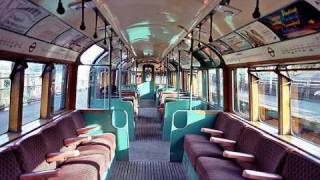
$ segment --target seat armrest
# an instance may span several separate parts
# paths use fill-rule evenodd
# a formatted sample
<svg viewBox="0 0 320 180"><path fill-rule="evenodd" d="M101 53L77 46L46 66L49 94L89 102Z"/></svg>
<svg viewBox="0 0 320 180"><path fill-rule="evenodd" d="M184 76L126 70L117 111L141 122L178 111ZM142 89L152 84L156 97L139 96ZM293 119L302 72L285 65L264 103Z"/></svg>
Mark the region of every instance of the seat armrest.
<svg viewBox="0 0 320 180"><path fill-rule="evenodd" d="M255 156L251 154L242 153L240 152L228 151L224 151L223 153L223 157L234 159L235 159L242 162L253 162L255 160Z"/></svg>
<svg viewBox="0 0 320 180"><path fill-rule="evenodd" d="M51 153L47 154L46 159L47 162L49 163L56 162L60 162L72 157L76 157L80 155L80 152L77 150L71 150L73 151L61 152Z"/></svg>
<svg viewBox="0 0 320 180"><path fill-rule="evenodd" d="M60 176L61 172L60 174L60 169L58 168L59 169L45 171L37 172L28 173L20 175L20 180L46 180L46 179Z"/></svg>
<svg viewBox="0 0 320 180"><path fill-rule="evenodd" d="M223 138L213 137L211 137L210 140L210 142L216 143L224 147L234 147L236 143L236 141Z"/></svg>
<svg viewBox="0 0 320 180"><path fill-rule="evenodd" d="M201 132L209 134L212 136L217 137L222 137L223 135L223 131L213 129L207 128L201 128Z"/></svg>
<svg viewBox="0 0 320 180"><path fill-rule="evenodd" d="M64 141L64 145L68 147L72 146L76 146L84 142L87 142L91 140L93 138L90 136L80 136L78 137L70 138L66 138Z"/></svg>
<svg viewBox="0 0 320 180"><path fill-rule="evenodd" d="M87 127L81 128L76 130L78 134L78 135L85 134L86 134L93 130L97 130L99 128L97 126L93 126L91 127Z"/></svg>
<svg viewBox="0 0 320 180"><path fill-rule="evenodd" d="M243 177L247 179L260 180L281 180L284 178L278 174L269 173L265 172L250 170L244 170L242 174Z"/></svg>

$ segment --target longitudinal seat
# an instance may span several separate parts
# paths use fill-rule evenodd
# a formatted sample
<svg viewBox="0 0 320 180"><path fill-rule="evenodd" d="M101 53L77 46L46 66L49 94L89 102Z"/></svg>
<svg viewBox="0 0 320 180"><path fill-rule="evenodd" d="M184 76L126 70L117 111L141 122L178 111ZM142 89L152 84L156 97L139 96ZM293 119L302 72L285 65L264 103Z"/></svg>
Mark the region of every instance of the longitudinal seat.
<svg viewBox="0 0 320 180"><path fill-rule="evenodd" d="M47 142L46 142L41 133L37 133L28 137L23 138L14 144L12 151L13 150L21 169L20 179L24 180L31 179L36 179L36 177L46 179L54 178L57 179L65 179L65 177L73 177L73 179L99 179L102 175L101 173L105 171L106 165L104 161L104 157L102 155L96 154L85 156L79 156L78 151L72 150L61 153L59 152L55 153L51 153L51 148ZM71 159L75 165L71 167L70 163L64 161ZM51 172L48 174L42 175L47 172Z"/></svg>
<svg viewBox="0 0 320 180"><path fill-rule="evenodd" d="M79 120L78 110L62 116L49 124L21 138L10 146L0 150L0 179L19 179L23 180L36 179L48 179L53 180L72 179L83 180L87 179L98 180L105 176L108 169L113 159L115 151L115 136L109 133L93 136L86 134L92 128L84 128L83 118Z"/></svg>

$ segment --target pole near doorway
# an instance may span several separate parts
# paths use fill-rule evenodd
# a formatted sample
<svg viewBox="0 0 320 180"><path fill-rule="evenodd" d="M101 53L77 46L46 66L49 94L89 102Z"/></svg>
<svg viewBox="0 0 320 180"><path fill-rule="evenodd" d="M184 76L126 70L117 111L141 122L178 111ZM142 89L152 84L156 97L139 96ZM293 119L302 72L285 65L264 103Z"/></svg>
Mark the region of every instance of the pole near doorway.
<svg viewBox="0 0 320 180"><path fill-rule="evenodd" d="M111 110L111 99L112 93L111 95L112 87L111 89L112 84L111 82L112 78L111 80L112 64L112 53L113 49L112 42L113 31L111 28L111 34L109 38L109 50L110 48L109 52L110 50L109 55L109 79L108 94L108 109Z"/></svg>
<svg viewBox="0 0 320 180"><path fill-rule="evenodd" d="M189 110L192 110L192 96L193 92L192 88L193 80L193 56L192 51L193 53L193 41L194 43L193 36L193 31L191 31L191 39L190 54L190 86L189 84L190 89L190 93L189 106Z"/></svg>
<svg viewBox="0 0 320 180"><path fill-rule="evenodd" d="M177 83L177 87L178 99L180 99L180 75L181 71L180 73L181 69L180 71L181 59L181 52L179 48L178 50L178 68Z"/></svg>

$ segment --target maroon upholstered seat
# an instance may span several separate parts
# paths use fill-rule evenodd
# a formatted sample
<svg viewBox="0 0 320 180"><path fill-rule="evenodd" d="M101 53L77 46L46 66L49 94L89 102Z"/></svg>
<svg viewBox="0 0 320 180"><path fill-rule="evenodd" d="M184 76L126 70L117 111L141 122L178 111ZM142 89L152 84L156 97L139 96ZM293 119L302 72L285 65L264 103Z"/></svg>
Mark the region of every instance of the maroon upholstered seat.
<svg viewBox="0 0 320 180"><path fill-rule="evenodd" d="M105 134L97 135L92 136L93 138L92 142L103 143L109 146L111 150L111 152L114 152L116 147L116 138L114 134L110 133L103 133ZM83 119L81 114L80 111L76 110L72 112L71 111L70 115L72 118L73 126L71 126L75 129L72 129L76 132L77 129L80 129L85 127L84 123L84 119Z"/></svg>
<svg viewBox="0 0 320 180"><path fill-rule="evenodd" d="M241 174L242 173L242 169L235 163L233 161L215 158L207 157L199 157L197 160L197 172L200 179L201 180L240 180L244 179Z"/></svg>
<svg viewBox="0 0 320 180"><path fill-rule="evenodd" d="M198 142L209 142L209 138L205 136L192 134L188 134L190 135L186 135L184 138L184 149L188 148L191 144Z"/></svg>
<svg viewBox="0 0 320 180"><path fill-rule="evenodd" d="M100 179L100 177L102 177L110 162L105 163L104 156L100 154L94 154L96 155L81 156L73 158L71 158L67 160L58 166L61 170L63 173L68 175L72 174L75 176L74 179L86 179L85 177L89 175L90 176L94 175L96 176L91 179ZM78 167L84 170L79 172L79 174L71 172L74 171L78 172L79 170L74 168ZM84 174L87 173L88 175ZM84 175L84 177L81 176Z"/></svg>
<svg viewBox="0 0 320 180"><path fill-rule="evenodd" d="M15 145L17 157L18 160L21 165L23 173L27 173L40 171L47 170L51 170L56 168L56 163L48 163L46 160L46 156L48 152L48 148L44 138L43 137L40 133L25 137L16 143Z"/></svg>
<svg viewBox="0 0 320 180"><path fill-rule="evenodd" d="M280 173L281 168L282 169L285 158L286 152L287 154L288 147L281 143L268 137L265 137L260 140L254 153L255 159L250 169L266 172L271 173Z"/></svg>
<svg viewBox="0 0 320 180"><path fill-rule="evenodd" d="M223 149L221 148L217 145L209 142L205 142L201 143L202 142L198 142L193 144L185 148L185 152L186 152L191 162L192 166L196 169L196 160L199 159L197 158L202 156L206 157L210 157L223 158L222 153L223 155Z"/></svg>
<svg viewBox="0 0 320 180"><path fill-rule="evenodd" d="M320 160L316 159L305 153L296 151L291 151L287 153L287 157L281 174L283 178L287 180L298 179L302 179L315 180L320 178Z"/></svg>
<svg viewBox="0 0 320 180"><path fill-rule="evenodd" d="M19 179L20 174L22 173L20 167L19 162L18 162L14 153L11 149L12 148L4 148L0 150L0 179L3 180L15 180Z"/></svg>

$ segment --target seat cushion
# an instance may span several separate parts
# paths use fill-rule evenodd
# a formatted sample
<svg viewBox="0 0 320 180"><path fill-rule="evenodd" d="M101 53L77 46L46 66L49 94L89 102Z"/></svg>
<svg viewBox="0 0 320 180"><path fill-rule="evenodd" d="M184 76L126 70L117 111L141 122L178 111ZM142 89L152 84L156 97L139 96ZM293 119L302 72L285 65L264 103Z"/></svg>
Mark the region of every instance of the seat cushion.
<svg viewBox="0 0 320 180"><path fill-rule="evenodd" d="M115 138L113 134L108 133L106 134L95 136L94 135L91 141L86 143L83 143L79 146L94 145L98 145L103 146L109 148L112 155L115 153L116 145Z"/></svg>
<svg viewBox="0 0 320 180"><path fill-rule="evenodd" d="M62 171L64 175L63 175L65 179L69 179L66 177L71 177L74 179L72 175L81 179L91 179L86 177L90 176L93 179L100 179L100 177L103 177L104 171L105 173L110 162L106 163L104 159L104 156L100 154L96 154L94 155L81 156L77 157L68 159L58 166ZM80 174L87 178L79 177Z"/></svg>
<svg viewBox="0 0 320 180"><path fill-rule="evenodd" d="M200 179L201 180L239 180L237 179L243 180L242 174L242 170L237 164L230 160L226 160L222 159L207 157L199 157L197 160L196 164L197 168L196 171Z"/></svg>
<svg viewBox="0 0 320 180"><path fill-rule="evenodd" d="M223 158L222 155L223 151L222 150L218 145L208 142L194 142L196 143L192 143L190 146L186 147L185 151L187 154L191 162L192 166L196 169L196 160L200 157L205 156L203 157L208 157Z"/></svg>
<svg viewBox="0 0 320 180"><path fill-rule="evenodd" d="M108 147L100 145L94 145L96 144L88 145L90 144L86 145L78 146L77 149L78 150L80 151L80 155L82 156L98 154L103 155L107 163L108 162L109 162L113 159L111 151Z"/></svg>
<svg viewBox="0 0 320 180"><path fill-rule="evenodd" d="M184 148L185 150L187 146L188 147L192 144L198 142L209 142L209 138L205 136L192 134L188 134L190 135L185 135L184 140Z"/></svg>

